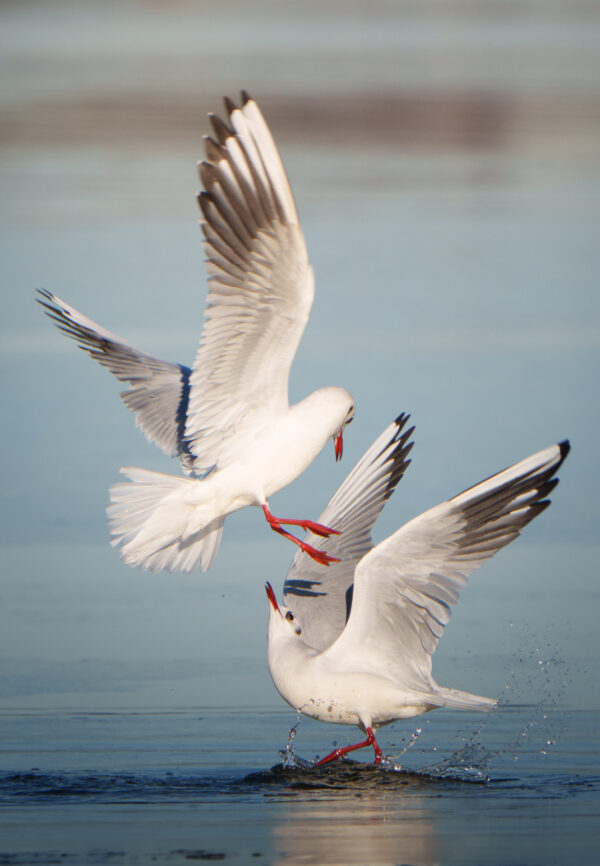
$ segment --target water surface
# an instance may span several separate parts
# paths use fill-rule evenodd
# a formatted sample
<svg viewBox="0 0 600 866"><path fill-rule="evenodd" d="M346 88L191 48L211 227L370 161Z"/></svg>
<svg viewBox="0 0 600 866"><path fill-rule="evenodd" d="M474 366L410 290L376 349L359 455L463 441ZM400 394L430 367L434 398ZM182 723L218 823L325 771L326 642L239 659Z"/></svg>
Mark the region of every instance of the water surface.
<svg viewBox="0 0 600 866"><path fill-rule="evenodd" d="M600 759L598 749L588 746L597 721L594 713L524 706L503 708L489 716L442 712L410 729L399 724L380 732L385 766L376 769L366 749L364 759L313 769L309 762L330 747L332 729L341 743L350 742L357 732L302 720L296 731L292 758L285 748L291 713L250 711L124 712L3 713L0 717L1 734L0 814L3 828L0 863L79 862L83 863L184 862L197 859L278 864L559 864L572 861L594 863L600 800Z"/></svg>
<svg viewBox="0 0 600 866"><path fill-rule="evenodd" d="M189 862L196 859L297 864L589 864L597 862L598 770L597 731L598 514L599 342L600 63L598 6L587 2L335 2L95 2L25 0L0 5L0 257L3 309L0 332L3 405L0 564L1 862ZM46 287L124 338L164 358L191 363L202 323L205 288L195 197L207 113L244 86L259 99L281 149L301 214L317 285L313 312L291 373L293 400L326 383L348 386L358 403L341 466L327 453L272 503L281 513L317 515L354 462L399 411L411 412L417 430L412 464L375 530L379 541L409 518L526 455L569 436L573 447L548 511L471 579L434 656L434 674L442 684L500 698L509 706L487 720L444 712L381 732L382 747L410 772L351 767L273 772L296 718L283 708L265 669L266 579L281 588L292 553L252 509L228 519L221 550L210 575L147 575L126 569L108 543L103 506L123 464L173 472L173 465L143 440L118 398L116 383L52 328L32 299L35 288ZM296 756L310 760L355 733L302 720L293 744Z"/></svg>

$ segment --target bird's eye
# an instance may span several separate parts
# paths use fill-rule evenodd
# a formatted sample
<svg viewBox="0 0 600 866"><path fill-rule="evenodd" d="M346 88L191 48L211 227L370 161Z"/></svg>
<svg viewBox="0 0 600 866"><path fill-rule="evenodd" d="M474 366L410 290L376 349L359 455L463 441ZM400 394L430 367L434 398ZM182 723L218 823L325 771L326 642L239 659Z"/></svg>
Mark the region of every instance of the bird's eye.
<svg viewBox="0 0 600 866"><path fill-rule="evenodd" d="M286 614L286 619L291 622L294 620L294 616L292 612L290 611L289 610Z"/></svg>

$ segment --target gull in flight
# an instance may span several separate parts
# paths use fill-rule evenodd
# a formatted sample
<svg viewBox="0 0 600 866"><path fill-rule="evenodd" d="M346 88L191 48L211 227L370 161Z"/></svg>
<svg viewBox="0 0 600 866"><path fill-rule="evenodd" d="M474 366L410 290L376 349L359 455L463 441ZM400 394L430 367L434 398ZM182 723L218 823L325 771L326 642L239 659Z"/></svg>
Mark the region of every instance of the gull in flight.
<svg viewBox="0 0 600 866"><path fill-rule="evenodd" d="M497 701L438 685L432 675L432 655L470 573L520 534L521 529L550 504L547 498L558 482L555 474L570 450L568 441L544 449L416 517L373 548L371 529L407 466L413 428L403 433L408 417L402 414L372 445L330 501L319 519L336 524L342 534L314 542L340 561L323 574L296 555L283 586L285 606L278 603L270 583L265 586L270 604L268 632L268 665L277 691L297 711L324 722L357 725L367 739L335 750L315 764L325 764L371 744L377 765L383 756L375 737L377 727L442 707L469 710L490 710Z"/></svg>
<svg viewBox="0 0 600 866"><path fill-rule="evenodd" d="M273 138L256 102L243 92L240 107L225 98L227 121L211 114L213 137L205 137L205 159L198 167L204 189L199 194L209 287L203 332L193 368L165 362L133 347L100 326L48 291L41 291L39 300L59 328L120 380L130 384L121 396L146 436L170 456L178 456L187 476L172 476L130 466L120 470L130 481L113 485L107 510L113 545L121 543L124 562L149 570L191 571L198 562L204 571L212 565L220 543L225 516L248 505L260 506L271 528L289 539L321 565L328 565L334 558L290 534L283 525L297 526L325 539L337 531L314 521L277 518L269 511L268 498L300 476L333 437L336 459L342 458L343 428L354 418L353 396L341 387L324 387L290 407L288 397L289 371L309 316L314 294L314 279L291 189Z"/></svg>

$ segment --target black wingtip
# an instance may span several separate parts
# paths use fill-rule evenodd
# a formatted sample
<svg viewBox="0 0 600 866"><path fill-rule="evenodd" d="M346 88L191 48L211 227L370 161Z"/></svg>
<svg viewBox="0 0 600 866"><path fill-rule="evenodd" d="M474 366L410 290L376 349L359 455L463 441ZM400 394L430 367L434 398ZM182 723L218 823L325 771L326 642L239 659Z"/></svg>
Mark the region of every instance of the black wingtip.
<svg viewBox="0 0 600 866"><path fill-rule="evenodd" d="M224 148L216 142L211 136L206 135L202 137L205 149L206 159L212 163L220 161L224 155Z"/></svg>
<svg viewBox="0 0 600 866"><path fill-rule="evenodd" d="M410 418L410 413L401 412L394 420L394 422L400 430L403 428Z"/></svg>
<svg viewBox="0 0 600 866"><path fill-rule="evenodd" d="M394 421L397 427L395 438L399 443L401 448L405 448L406 444L415 431L415 425L412 425L410 428L406 429L406 425L410 419L410 414L402 412ZM406 455L413 448L414 443L410 443L406 451Z"/></svg>
<svg viewBox="0 0 600 866"><path fill-rule="evenodd" d="M223 99L224 104L228 117L231 117L232 114L238 107L233 101L230 97L225 96Z"/></svg>
<svg viewBox="0 0 600 866"><path fill-rule="evenodd" d="M214 164L203 160L198 163L198 171L199 177L206 191L210 192L215 183L217 178Z"/></svg>
<svg viewBox="0 0 600 866"><path fill-rule="evenodd" d="M201 211L204 220L208 221L210 217L210 203L214 200L212 195L209 191L203 190L197 194L196 198Z"/></svg>
<svg viewBox="0 0 600 866"><path fill-rule="evenodd" d="M49 290L43 289L37 289L38 297L34 297L34 299L44 310L46 314L57 322L60 322L61 317L68 316L69 313L58 308L53 294Z"/></svg>
<svg viewBox="0 0 600 866"><path fill-rule="evenodd" d="M231 128L219 117L211 112L208 116L218 143L222 145L234 134Z"/></svg>
<svg viewBox="0 0 600 866"><path fill-rule="evenodd" d="M34 297L35 301L46 307L46 301L52 302L53 298L52 294L49 290L43 289L36 289L37 294L42 297Z"/></svg>
<svg viewBox="0 0 600 866"><path fill-rule="evenodd" d="M561 461L565 460L571 449L570 441L566 439L562 441L558 444L560 449L561 457Z"/></svg>

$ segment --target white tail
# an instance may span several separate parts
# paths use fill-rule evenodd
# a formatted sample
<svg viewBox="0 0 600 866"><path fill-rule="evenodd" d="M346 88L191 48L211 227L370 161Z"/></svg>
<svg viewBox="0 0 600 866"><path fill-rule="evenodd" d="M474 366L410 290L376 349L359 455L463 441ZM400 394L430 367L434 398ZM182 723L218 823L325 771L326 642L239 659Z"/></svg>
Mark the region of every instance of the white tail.
<svg viewBox="0 0 600 866"><path fill-rule="evenodd" d="M486 710L492 710L497 704L497 700L472 694L458 689L448 688L438 686L438 690L443 699L443 706L454 709L479 711Z"/></svg>
<svg viewBox="0 0 600 866"><path fill-rule="evenodd" d="M113 545L122 544L121 557L127 564L155 572L161 570L189 572L199 563L202 570L206 571L212 564L219 548L225 518L219 517L199 526L202 510L198 504L190 501L189 491L201 483L196 479L168 475L132 467L125 467L120 471L131 481L115 484L110 489L110 502L107 508L109 527Z"/></svg>

